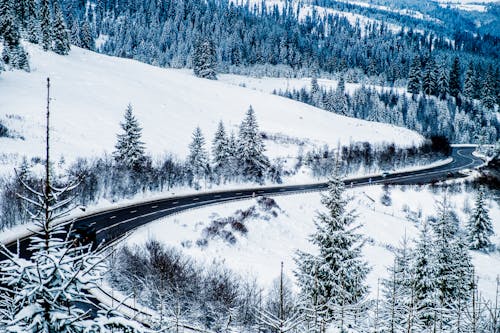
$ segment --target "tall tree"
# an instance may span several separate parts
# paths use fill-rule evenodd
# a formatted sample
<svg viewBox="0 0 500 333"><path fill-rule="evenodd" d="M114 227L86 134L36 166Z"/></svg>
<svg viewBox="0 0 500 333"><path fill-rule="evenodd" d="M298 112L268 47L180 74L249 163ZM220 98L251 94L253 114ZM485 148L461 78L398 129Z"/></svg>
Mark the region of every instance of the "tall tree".
<svg viewBox="0 0 500 333"><path fill-rule="evenodd" d="M237 151L239 165L239 169L245 179L251 181L263 182L265 175L270 163L268 159L264 154L265 148L259 129L255 113L251 105L250 106L243 121L240 126L238 141L238 153Z"/></svg>
<svg viewBox="0 0 500 333"><path fill-rule="evenodd" d="M30 193L30 197L20 196L25 202L37 229L30 238L29 250L31 254L29 258L21 257L19 251L12 253L2 243L0 252L5 259L0 262L0 301L8 301L1 306L9 309L8 313L0 311L0 325L8 332L41 333L109 332L114 328L133 333L137 331L138 325L123 318L110 317L102 313L98 314L96 320L88 320L89 314L78 303L89 303L85 295L89 293L90 289L95 288L98 280L95 270L101 267L102 258L87 245L78 244L71 240L72 235L67 232L64 224L55 224L57 218L65 215L68 211L72 198L69 193L77 184L68 184L61 189L55 187L50 165L50 144L49 137L50 101L49 94L50 82L47 78L46 146L45 171L44 180L40 188L33 188L23 182L24 187Z"/></svg>
<svg viewBox="0 0 500 333"><path fill-rule="evenodd" d="M421 64L419 56L415 56L411 65L408 77L408 82L407 91L410 93L415 94L419 94L421 89Z"/></svg>
<svg viewBox="0 0 500 333"><path fill-rule="evenodd" d="M193 71L195 75L199 77L213 80L217 80L216 72L217 60L215 47L213 43L210 39L206 38L200 38L196 43L194 47L193 60Z"/></svg>
<svg viewBox="0 0 500 333"><path fill-rule="evenodd" d="M52 27L53 35L53 44L52 48L54 52L63 55L68 55L70 48L70 38L68 30L65 23L62 11L59 4L58 0L54 1L53 29Z"/></svg>
<svg viewBox="0 0 500 333"><path fill-rule="evenodd" d="M15 69L22 69L28 71L30 70L27 55L20 42L21 35L20 32L20 28L15 10L14 4L12 0L2 0L0 3L0 35L3 36L3 45L2 58L4 63Z"/></svg>
<svg viewBox="0 0 500 333"><path fill-rule="evenodd" d="M455 57L453 61L449 76L449 87L450 95L457 98L461 91L461 67L460 62L458 57Z"/></svg>
<svg viewBox="0 0 500 333"><path fill-rule="evenodd" d="M315 223L316 230L311 236L311 241L318 249L318 255L305 252L298 251L296 259L297 268L296 276L303 294L316 307L321 307L323 312L328 313L329 320L335 320L340 329L344 329L348 322L349 311L360 311L359 304L368 292L364 281L370 269L362 257L361 249L364 243L362 235L356 233L360 226L356 223L355 212L346 210L349 202L344 193L344 183L338 175L334 175L329 181L327 193L322 196L321 202L325 206L326 211L318 213Z"/></svg>
<svg viewBox="0 0 500 333"><path fill-rule="evenodd" d="M489 65L487 70L481 92L481 101L485 108L489 109L493 109L497 100L496 84L497 79L495 75L495 72L492 65Z"/></svg>
<svg viewBox="0 0 500 333"><path fill-rule="evenodd" d="M220 121L212 144L212 157L213 171L218 183L222 178L227 179L230 175L230 160L231 156L229 144L229 138L228 138L222 121Z"/></svg>
<svg viewBox="0 0 500 333"><path fill-rule="evenodd" d="M208 175L208 171L209 161L208 153L205 148L205 140L200 127L196 127L193 133L192 137L192 141L189 146L189 155L187 159L189 169L194 179L193 181L196 187L200 186L199 185L199 180L204 179Z"/></svg>
<svg viewBox="0 0 500 333"><path fill-rule="evenodd" d="M477 79L474 67L474 65L471 61L465 74L464 83L464 89L463 93L465 97L469 99L473 99L474 98L476 93L477 83L476 81Z"/></svg>
<svg viewBox="0 0 500 333"><path fill-rule="evenodd" d="M469 247L474 250L489 251L492 244L490 238L494 233L492 225L484 199L484 190L480 189L478 193L476 198L475 207L471 215L467 225Z"/></svg>
<svg viewBox="0 0 500 333"><path fill-rule="evenodd" d="M117 162L126 166L136 171L139 171L145 160L145 153L144 144L141 140L142 134L142 129L139 124L133 113L133 109L131 104L129 104L126 109L124 116L124 121L120 123L123 133L117 135L117 142L115 146L116 150L113 154Z"/></svg>
<svg viewBox="0 0 500 333"><path fill-rule="evenodd" d="M52 15L50 5L50 0L40 0L40 14L41 38L41 42L43 50L47 51L51 49L52 45Z"/></svg>

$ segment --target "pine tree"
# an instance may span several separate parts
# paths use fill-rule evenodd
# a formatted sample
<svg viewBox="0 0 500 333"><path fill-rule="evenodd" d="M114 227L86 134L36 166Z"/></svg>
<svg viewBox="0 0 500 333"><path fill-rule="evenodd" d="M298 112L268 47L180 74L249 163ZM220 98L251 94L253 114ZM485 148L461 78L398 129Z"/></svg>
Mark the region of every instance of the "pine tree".
<svg viewBox="0 0 500 333"><path fill-rule="evenodd" d="M348 321L349 311L360 311L358 306L368 292L365 280L369 270L367 263L363 260L361 251L364 243L361 235L355 232L361 227L356 223L355 212L346 210L349 202L345 197L343 180L336 175L329 180L327 193L323 195L321 200L327 211L319 213L315 221L316 230L311 236L311 241L319 250L319 255L299 251L295 260L298 268L296 275L300 288L306 299L326 313L329 320L335 320L340 328L343 330Z"/></svg>
<svg viewBox="0 0 500 333"><path fill-rule="evenodd" d="M477 80L475 72L473 63L471 61L465 74L464 83L464 96L469 99L473 99L475 97L477 84L476 81Z"/></svg>
<svg viewBox="0 0 500 333"><path fill-rule="evenodd" d="M413 60L412 64L411 64L408 78L408 82L407 91L410 93L415 94L419 94L421 89L421 64L420 59L417 55Z"/></svg>
<svg viewBox="0 0 500 333"><path fill-rule="evenodd" d="M492 244L489 238L494 233L490 217L489 217L485 202L484 201L484 193L482 189L480 189L477 196L474 210L468 222L468 235L467 239L469 243L469 247L474 250L487 251L491 249Z"/></svg>
<svg viewBox="0 0 500 333"><path fill-rule="evenodd" d="M436 95L438 90L438 87L436 73L436 68L434 60L431 57L427 63L423 78L422 83L423 92L427 95Z"/></svg>
<svg viewBox="0 0 500 333"><path fill-rule="evenodd" d="M382 332L394 333L398 332L411 331L406 328L414 326L413 319L414 314L412 301L414 272L412 265L412 258L413 254L409 246L406 236L402 241L400 247L396 248L394 252L395 257L393 265L388 268L389 273L389 277L382 280L382 290L383 298L380 311L380 328Z"/></svg>
<svg viewBox="0 0 500 333"><path fill-rule="evenodd" d="M117 162L124 165L133 170L139 171L145 160L144 144L141 140L142 133L142 128L140 127L138 122L133 114L133 109L131 104L129 104L126 109L124 117L124 122L120 123L120 125L124 133L117 135L117 142L115 146L116 150L113 154Z"/></svg>
<svg viewBox="0 0 500 333"><path fill-rule="evenodd" d="M381 200L381 203L385 206L391 206L392 204L392 200L390 194L389 186L388 184L384 184L383 189L383 193L380 200Z"/></svg>
<svg viewBox="0 0 500 333"><path fill-rule="evenodd" d="M212 144L212 162L213 166L212 170L219 183L221 178L228 179L230 175L230 159L231 157L229 149L229 140L225 131L224 125L222 121L220 121Z"/></svg>
<svg viewBox="0 0 500 333"><path fill-rule="evenodd" d="M50 0L40 0L40 15L41 37L41 43L44 51L49 51L52 47L52 16L50 6Z"/></svg>
<svg viewBox="0 0 500 333"><path fill-rule="evenodd" d="M441 100L445 100L447 97L449 93L449 86L448 75L444 64L442 64L440 70L438 82L438 93Z"/></svg>
<svg viewBox="0 0 500 333"><path fill-rule="evenodd" d="M457 98L461 91L461 80L460 82L461 69L460 62L458 57L455 57L453 62L452 65L449 76L449 87L450 95Z"/></svg>
<svg viewBox="0 0 500 333"><path fill-rule="evenodd" d="M264 181L265 174L270 164L268 158L264 155L265 147L261 136L259 130L255 113L252 107L250 106L243 121L240 126L238 141L237 155L238 157L239 169L245 180L251 181L255 181L260 183Z"/></svg>
<svg viewBox="0 0 500 333"><path fill-rule="evenodd" d="M204 179L208 175L208 171L209 160L208 153L205 148L205 140L200 127L196 127L193 133L192 140L189 146L189 155L187 159L189 169L193 176L194 180L195 187L199 187L199 180Z"/></svg>
<svg viewBox="0 0 500 333"><path fill-rule="evenodd" d="M495 105L497 99L496 92L496 82L497 78L495 77L495 73L492 65L490 65L487 70L484 82L481 93L481 101L484 107L488 109L493 109Z"/></svg>
<svg viewBox="0 0 500 333"><path fill-rule="evenodd" d="M27 25L26 23L27 37L28 41L35 44L38 44L40 40L40 23L38 19L38 8L36 0L27 0Z"/></svg>
<svg viewBox="0 0 500 333"><path fill-rule="evenodd" d="M26 190L30 193L31 197L21 196L27 205L30 214L37 228L31 238L28 250L32 252L30 258L21 258L19 252L13 253L1 244L0 252L5 259L0 262L0 304L9 311L0 311L0 325L6 332L43 333L108 332L114 328L132 333L138 332L136 324L123 318L110 317L100 312L95 320L87 319L88 313L77 303L89 303L85 295L98 284L95 269L102 269L102 258L87 245L76 244L72 239L72 235L66 231L64 224L55 224L56 219L65 215L68 211L72 198L69 193L76 187L76 183L69 184L60 189L54 187L50 165L49 124L50 112L49 105L50 99L47 95L47 110L45 176L40 189L32 188L21 180ZM47 78L47 88L49 92L50 83ZM91 329L101 327L99 331Z"/></svg>
<svg viewBox="0 0 500 333"><path fill-rule="evenodd" d="M414 269L415 271L413 284L414 286L414 297L415 307L417 311L417 319L424 324L423 325L428 327L434 323L435 314L434 311L438 304L436 287L436 273L432 240L429 228L428 223L424 223L422 227L420 237L417 244L414 255Z"/></svg>
<svg viewBox="0 0 500 333"><path fill-rule="evenodd" d="M84 20L82 24L80 31L80 38L79 36L80 43L80 47L90 50L94 50L95 46L95 42L91 26L87 20Z"/></svg>
<svg viewBox="0 0 500 333"><path fill-rule="evenodd" d="M311 101L312 105L318 107L322 107L322 103L323 97L322 91L319 85L316 77L311 78Z"/></svg>
<svg viewBox="0 0 500 333"><path fill-rule="evenodd" d="M78 21L79 20L74 19L71 25L70 37L70 41L72 45L74 45L78 47L82 47L81 36L80 25Z"/></svg>
<svg viewBox="0 0 500 333"><path fill-rule="evenodd" d="M52 32L53 30L53 41L54 43L52 47L53 51L58 54L65 55L69 54L70 46L70 38L58 0L54 1L54 10Z"/></svg>
<svg viewBox="0 0 500 333"><path fill-rule="evenodd" d="M193 60L193 70L194 74L198 77L214 80L218 79L217 78L216 73L217 62L216 51L212 41L206 38L200 38L196 43L194 47Z"/></svg>

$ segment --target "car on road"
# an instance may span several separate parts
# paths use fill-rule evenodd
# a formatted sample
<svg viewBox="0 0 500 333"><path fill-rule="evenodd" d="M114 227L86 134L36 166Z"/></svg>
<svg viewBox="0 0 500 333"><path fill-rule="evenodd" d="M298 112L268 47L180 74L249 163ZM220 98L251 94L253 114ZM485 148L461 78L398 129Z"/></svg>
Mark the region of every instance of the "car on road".
<svg viewBox="0 0 500 333"><path fill-rule="evenodd" d="M381 174L382 178L387 178L390 174L390 172L386 171Z"/></svg>

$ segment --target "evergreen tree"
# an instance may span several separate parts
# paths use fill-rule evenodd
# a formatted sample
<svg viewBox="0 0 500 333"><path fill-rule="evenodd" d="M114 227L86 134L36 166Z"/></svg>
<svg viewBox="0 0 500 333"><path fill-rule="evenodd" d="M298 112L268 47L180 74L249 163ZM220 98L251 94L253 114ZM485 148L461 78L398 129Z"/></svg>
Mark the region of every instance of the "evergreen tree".
<svg viewBox="0 0 500 333"><path fill-rule="evenodd" d="M444 65L442 65L440 70L438 84L438 93L441 100L445 100L447 97L449 93L449 88L448 75Z"/></svg>
<svg viewBox="0 0 500 333"><path fill-rule="evenodd" d="M438 86L436 74L436 68L434 60L432 58L428 60L424 74L422 82L422 86L423 92L427 95L436 95L438 90Z"/></svg>
<svg viewBox="0 0 500 333"><path fill-rule="evenodd" d="M189 169L194 179L193 180L195 187L199 187L199 180L204 178L208 175L208 171L209 160L208 153L205 148L205 140L200 127L196 127L193 133L192 140L189 146L189 155L187 159Z"/></svg>
<svg viewBox="0 0 500 333"><path fill-rule="evenodd" d="M489 238L494 233L492 225L484 199L484 193L482 189L479 191L477 196L474 210L468 222L468 235L467 239L469 243L469 247L474 250L489 251L491 248L492 244Z"/></svg>
<svg viewBox="0 0 500 333"><path fill-rule="evenodd" d="M87 20L84 20L81 27L80 32L79 40L80 42L79 46L86 49L90 50L94 50L95 48L95 42L91 26Z"/></svg>
<svg viewBox="0 0 500 333"><path fill-rule="evenodd" d="M430 327L434 322L435 315L434 311L438 304L436 288L436 272L432 242L432 240L429 228L428 223L424 223L422 227L420 237L417 244L414 255L414 269L415 271L413 284L414 286L414 301L417 312L417 318L425 326Z"/></svg>
<svg viewBox="0 0 500 333"><path fill-rule="evenodd" d="M116 149L113 155L118 163L122 164L136 171L139 171L145 160L144 144L141 140L142 130L137 120L133 114L133 109L131 104L129 104L126 109L124 117L124 122L120 123L123 133L117 135L117 142L115 146Z"/></svg>
<svg viewBox="0 0 500 333"><path fill-rule="evenodd" d="M419 94L421 89L421 65L420 58L416 55L410 67L410 69L408 78L408 82L407 91L410 93L415 94Z"/></svg>
<svg viewBox="0 0 500 333"><path fill-rule="evenodd" d="M38 8L36 0L27 0L27 14L28 12L26 28L27 32L27 38L30 43L38 44L40 40L40 23L38 17Z"/></svg>
<svg viewBox="0 0 500 333"><path fill-rule="evenodd" d="M455 57L453 62L452 65L449 76L449 87L450 95L457 98L461 91L461 83L460 79L461 69L460 62L458 57Z"/></svg>
<svg viewBox="0 0 500 333"><path fill-rule="evenodd" d="M413 254L409 246L406 236L399 247L395 249L394 254L395 256L393 265L388 268L389 274L388 278L382 280L382 292L383 298L379 315L380 331L391 333L412 331L413 321L413 288L414 273L412 265L412 258Z"/></svg>
<svg viewBox="0 0 500 333"><path fill-rule="evenodd" d="M487 70L483 86L482 85L481 97L482 95L481 101L484 107L488 109L493 109L495 105L497 99L496 92L496 82L497 78L495 77L495 73L492 65L490 65Z"/></svg>
<svg viewBox="0 0 500 333"><path fill-rule="evenodd" d="M52 32L53 30L53 44L52 48L55 53L63 55L68 55L70 48L70 38L58 0L54 1L54 10Z"/></svg>
<svg viewBox="0 0 500 333"><path fill-rule="evenodd" d="M44 51L49 51L52 47L52 16L50 6L50 0L40 0L40 15L41 37L41 43Z"/></svg>
<svg viewBox="0 0 500 333"><path fill-rule="evenodd" d="M323 97L322 91L319 85L316 77L311 78L311 104L317 107L322 107L322 103Z"/></svg>
<svg viewBox="0 0 500 333"><path fill-rule="evenodd" d="M471 61L465 74L464 83L464 91L463 93L465 97L469 99L473 99L475 97L477 84L476 80L477 80L475 72L473 63Z"/></svg>
<svg viewBox="0 0 500 333"><path fill-rule="evenodd" d="M315 221L316 230L311 236L311 242L319 249L319 255L299 251L295 260L298 268L296 276L303 295L316 307L320 307L322 311L328 313L329 320L335 320L342 330L347 324L350 311L360 311L359 304L363 299L367 292L365 280L369 270L367 263L363 260L361 251L364 243L361 235L355 232L361 227L356 223L355 212L346 210L349 201L345 197L343 180L337 174L329 180L327 193L322 196L322 204L326 207L326 212L320 212Z"/></svg>
<svg viewBox="0 0 500 333"><path fill-rule="evenodd" d="M250 106L243 121L240 126L238 141L237 156L238 154L239 169L245 180L251 181L255 181L260 183L264 181L265 174L270 164L268 159L264 154L265 148L259 129L253 108Z"/></svg>
<svg viewBox="0 0 500 333"><path fill-rule="evenodd" d="M222 121L220 121L212 144L212 155L213 171L216 178L218 182L222 179L220 178L228 179L230 175L231 160L230 162L231 155L229 143L229 138L228 138Z"/></svg>
<svg viewBox="0 0 500 333"><path fill-rule="evenodd" d="M218 79L217 78L216 73L217 60L215 48L212 41L207 38L200 38L197 42L194 47L193 60L193 70L194 74L198 77L214 80Z"/></svg>
<svg viewBox="0 0 500 333"><path fill-rule="evenodd" d="M384 184L383 189L383 193L380 200L381 200L381 203L385 206L391 206L392 204L392 200L390 194L389 186L388 184Z"/></svg>

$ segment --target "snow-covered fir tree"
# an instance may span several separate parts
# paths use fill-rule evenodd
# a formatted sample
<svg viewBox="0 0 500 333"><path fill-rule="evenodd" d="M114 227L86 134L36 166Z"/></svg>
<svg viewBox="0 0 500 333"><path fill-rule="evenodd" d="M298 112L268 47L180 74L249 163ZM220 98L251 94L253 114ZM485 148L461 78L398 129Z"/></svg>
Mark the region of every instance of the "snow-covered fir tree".
<svg viewBox="0 0 500 333"><path fill-rule="evenodd" d="M392 201L390 193L389 185L388 184L384 184L383 188L383 192L381 197L380 199L381 203L385 206L390 206L392 205Z"/></svg>
<svg viewBox="0 0 500 333"><path fill-rule="evenodd" d="M451 96L456 97L460 94L461 90L461 68L460 61L458 57L455 57L453 61L449 76L449 91Z"/></svg>
<svg viewBox="0 0 500 333"><path fill-rule="evenodd" d="M408 76L408 82L407 91L410 93L415 94L419 94L421 89L421 64L419 56L415 56L410 67L410 70Z"/></svg>
<svg viewBox="0 0 500 333"><path fill-rule="evenodd" d="M95 48L95 42L92 28L90 24L87 20L84 20L82 24L81 24L79 40L80 42L80 47L90 50L94 50Z"/></svg>
<svg viewBox="0 0 500 333"><path fill-rule="evenodd" d="M468 221L467 230L468 234L467 238L470 248L474 250L486 251L490 251L492 246L490 238L494 233L493 228L484 199L484 190L480 189L478 192L474 209Z"/></svg>
<svg viewBox="0 0 500 333"><path fill-rule="evenodd" d="M54 8L54 12L52 25L53 43L52 49L55 53L63 55L68 55L70 48L70 38L59 2L56 0L53 7Z"/></svg>
<svg viewBox="0 0 500 333"><path fill-rule="evenodd" d="M447 97L449 93L449 89L448 74L446 69L445 64L441 64L440 68L439 68L438 89L438 95L441 100L445 100Z"/></svg>
<svg viewBox="0 0 500 333"><path fill-rule="evenodd" d="M263 182L267 170L270 164L268 158L264 155L265 147L259 129L255 113L252 107L250 106L243 121L240 125L238 140L237 154L238 158L239 170L246 181L250 181Z"/></svg>
<svg viewBox="0 0 500 333"><path fill-rule="evenodd" d="M193 56L193 71L195 75L199 77L213 80L217 79L216 73L217 61L216 53L214 44L210 39L206 38L200 38L196 43L194 47Z"/></svg>
<svg viewBox="0 0 500 333"><path fill-rule="evenodd" d="M413 301L414 293L413 276L414 274L412 261L413 255L408 243L408 239L404 237L399 247L394 250L394 264L388 268L389 276L382 280L382 299L379 316L376 320L377 332L386 332L390 333L403 332L412 332L414 329L414 321L415 311Z"/></svg>
<svg viewBox="0 0 500 333"><path fill-rule="evenodd" d="M38 44L40 40L40 22L38 18L38 3L34 0L26 0L26 7L27 19L26 26L27 40L32 43Z"/></svg>
<svg viewBox="0 0 500 333"><path fill-rule="evenodd" d="M40 16L39 16L41 31L41 43L43 50L47 51L51 49L52 45L52 16L50 2L49 0L40 0Z"/></svg>
<svg viewBox="0 0 500 333"><path fill-rule="evenodd" d="M139 124L133 113L133 109L131 104L128 104L124 116L124 121L120 123L123 133L117 135L117 142L115 145L115 150L113 154L115 159L118 163L126 166L136 171L139 171L145 160L145 151L144 144L141 140L142 134L142 129Z"/></svg>
<svg viewBox="0 0 500 333"><path fill-rule="evenodd" d="M496 87L497 81L493 67L490 65L487 70L481 92L482 95L481 100L482 103L485 108L490 110L494 108L497 98L497 91Z"/></svg>
<svg viewBox="0 0 500 333"><path fill-rule="evenodd" d="M471 99L475 98L477 86L474 64L470 62L466 72L465 74L464 83L463 93L466 98Z"/></svg>
<svg viewBox="0 0 500 333"><path fill-rule="evenodd" d="M208 174L209 170L209 157L205 147L205 140L200 127L196 127L193 133L192 137L192 141L189 146L189 154L187 160L188 165L187 166L193 178L193 182L195 187L200 187L199 182L205 179Z"/></svg>
<svg viewBox="0 0 500 333"><path fill-rule="evenodd" d="M414 253L414 295L413 300L417 314L415 320L415 324L420 324L426 327L431 327L435 321L435 310L438 305L437 292L435 259L430 229L428 223L424 223L421 228L421 232Z"/></svg>
<svg viewBox="0 0 500 333"><path fill-rule="evenodd" d="M212 143L212 170L216 178L216 182L220 182L222 179L227 180L231 173L231 155L229 143L229 139L226 133L223 122L220 121Z"/></svg>
<svg viewBox="0 0 500 333"><path fill-rule="evenodd" d="M329 181L327 193L322 196L321 202L325 206L326 211L319 212L315 222L316 230L311 236L311 241L319 250L318 255L305 252L299 250L295 259L297 266L296 276L303 296L308 304L318 308L327 322L334 322L339 329L343 330L349 325L356 325L351 314L361 312L361 303L366 295L367 291L365 280L370 269L362 257L361 249L364 243L362 235L356 232L361 227L356 222L355 212L347 210L349 201L346 197L344 191L344 183L338 175L334 175Z"/></svg>

